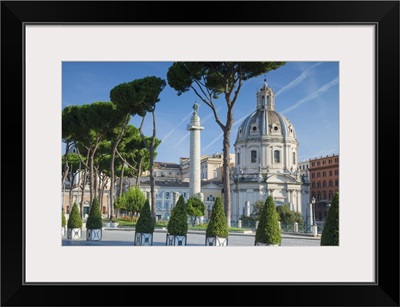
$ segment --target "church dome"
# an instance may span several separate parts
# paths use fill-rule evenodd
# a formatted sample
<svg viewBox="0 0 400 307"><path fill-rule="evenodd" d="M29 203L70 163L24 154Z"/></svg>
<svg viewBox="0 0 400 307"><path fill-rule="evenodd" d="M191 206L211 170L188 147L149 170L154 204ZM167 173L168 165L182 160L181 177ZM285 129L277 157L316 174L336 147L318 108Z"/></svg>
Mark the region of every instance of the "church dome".
<svg viewBox="0 0 400 307"><path fill-rule="evenodd" d="M237 141L244 140L251 138L264 137L270 136L275 137L280 136L284 138L296 138L295 130L291 122L283 115L275 111L262 109L258 109L246 118L238 128L237 137Z"/></svg>
<svg viewBox="0 0 400 307"><path fill-rule="evenodd" d="M284 140L296 140L296 135L294 127L288 118L281 114L275 111L274 100L274 95L272 89L268 88L266 81L264 85L257 94L257 107L255 112L254 112L245 119L239 127L237 133L237 141L244 141L249 139L274 137L272 138L280 137Z"/></svg>

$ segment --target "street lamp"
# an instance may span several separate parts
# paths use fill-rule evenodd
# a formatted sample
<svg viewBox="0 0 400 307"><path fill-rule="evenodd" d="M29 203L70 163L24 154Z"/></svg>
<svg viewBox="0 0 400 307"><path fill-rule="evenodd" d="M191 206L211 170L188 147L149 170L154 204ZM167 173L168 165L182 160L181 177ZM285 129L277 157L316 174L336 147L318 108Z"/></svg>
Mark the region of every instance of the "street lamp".
<svg viewBox="0 0 400 307"><path fill-rule="evenodd" d="M316 224L315 215L315 197L312 197L311 204L312 202L313 208L313 226L317 225Z"/></svg>

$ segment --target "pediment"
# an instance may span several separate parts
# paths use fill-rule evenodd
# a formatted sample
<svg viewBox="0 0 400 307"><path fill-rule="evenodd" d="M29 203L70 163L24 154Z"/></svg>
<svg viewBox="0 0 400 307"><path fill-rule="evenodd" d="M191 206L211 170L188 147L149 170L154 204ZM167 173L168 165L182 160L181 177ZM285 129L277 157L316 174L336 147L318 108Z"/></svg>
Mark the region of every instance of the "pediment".
<svg viewBox="0 0 400 307"><path fill-rule="evenodd" d="M292 183L294 184L299 183L301 182L297 181L295 177L287 174L272 174L268 176L266 180L267 183Z"/></svg>

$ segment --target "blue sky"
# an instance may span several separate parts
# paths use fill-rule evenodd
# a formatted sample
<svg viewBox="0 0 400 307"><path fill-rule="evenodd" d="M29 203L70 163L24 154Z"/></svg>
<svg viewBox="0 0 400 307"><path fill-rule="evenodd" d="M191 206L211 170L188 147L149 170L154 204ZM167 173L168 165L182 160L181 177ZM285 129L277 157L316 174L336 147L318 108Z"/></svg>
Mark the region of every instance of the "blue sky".
<svg viewBox="0 0 400 307"><path fill-rule="evenodd" d="M339 154L339 62L289 62L276 70L245 82L242 88L234 108L234 123L231 135L231 152L234 153L234 145L238 127L243 120L256 109L256 92L263 84L265 77L268 84L275 91L275 109L289 119L294 126L299 144L299 162L317 157L335 154ZM157 150L158 154L156 161L178 163L180 157L189 157L189 132L186 128L193 110L192 106L196 100L199 104L199 116L204 129L201 133L201 155L222 153L222 131L215 121L210 108L206 105L191 91L178 96L175 91L167 85L160 95L160 100L156 108L156 119L157 137L163 141ZM148 76L155 76L167 80L166 75L172 62L62 62L62 108L72 105L89 104L98 101L110 101L109 93L112 88L119 84ZM216 101L220 118L225 119L225 101L222 97ZM151 116L147 116L144 128L145 135L151 135L152 123ZM141 118L136 116L131 119L131 125L139 126ZM62 143L62 152L65 147Z"/></svg>

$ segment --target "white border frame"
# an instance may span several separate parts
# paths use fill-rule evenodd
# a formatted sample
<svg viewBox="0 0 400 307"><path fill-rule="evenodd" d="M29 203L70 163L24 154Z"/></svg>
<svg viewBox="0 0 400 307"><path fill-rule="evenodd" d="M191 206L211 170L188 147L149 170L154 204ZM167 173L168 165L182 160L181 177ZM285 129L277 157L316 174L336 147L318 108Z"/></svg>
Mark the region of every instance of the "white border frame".
<svg viewBox="0 0 400 307"><path fill-rule="evenodd" d="M375 283L375 155L375 27L370 25L308 25L221 25L217 26L123 25L26 25L26 36L26 178L25 277L27 283L58 282L237 282L305 283L332 282ZM211 60L307 61L340 61L340 247L305 247L270 249L233 247L211 249L191 247L176 249L168 247L135 248L97 247L61 247L58 218L48 218L45 223L35 223L45 212L48 217L59 216L60 187L61 125L61 61L146 61ZM131 263L136 256L135 262L149 261L149 266L126 267L122 270L101 270L102 262L120 258L121 263ZM178 269L183 259L196 263L204 263L204 268L193 276L192 270ZM156 265L160 256L168 266L163 266L163 274L158 274ZM240 41L240 48L231 48L232 44L220 44L220 36L227 42ZM198 43L196 37L207 37L207 44ZM124 37L135 37L125 41ZM78 259L72 266L73 259Z"/></svg>

